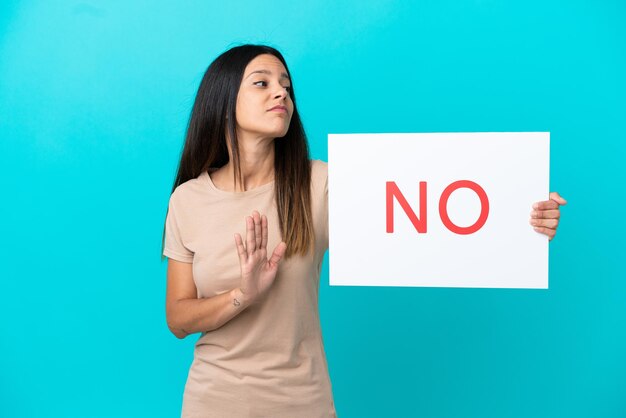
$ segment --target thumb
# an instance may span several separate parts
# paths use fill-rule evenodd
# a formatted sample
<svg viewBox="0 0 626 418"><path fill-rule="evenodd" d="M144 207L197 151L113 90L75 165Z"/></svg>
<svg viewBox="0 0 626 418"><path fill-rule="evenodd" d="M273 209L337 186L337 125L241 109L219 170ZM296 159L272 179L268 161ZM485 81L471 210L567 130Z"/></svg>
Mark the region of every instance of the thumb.
<svg viewBox="0 0 626 418"><path fill-rule="evenodd" d="M567 203L567 201L560 196L557 192L551 192L550 195L550 200L554 200L555 201L560 205L566 205Z"/></svg>
<svg viewBox="0 0 626 418"><path fill-rule="evenodd" d="M270 266L273 267L277 267L278 264L283 257L286 251L287 246L285 242L281 241L276 247L269 261Z"/></svg>

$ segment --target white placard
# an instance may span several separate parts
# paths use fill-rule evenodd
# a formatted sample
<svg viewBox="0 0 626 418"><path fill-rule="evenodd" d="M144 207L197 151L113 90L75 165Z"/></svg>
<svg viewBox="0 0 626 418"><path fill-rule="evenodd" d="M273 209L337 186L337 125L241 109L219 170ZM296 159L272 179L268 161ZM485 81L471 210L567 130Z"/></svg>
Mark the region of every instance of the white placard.
<svg viewBox="0 0 626 418"><path fill-rule="evenodd" d="M533 230L529 222L533 202L549 200L549 132L488 132L476 133L328 134L329 210L329 285L521 288L548 288L548 237ZM420 193L426 197L426 204L420 203Z"/></svg>

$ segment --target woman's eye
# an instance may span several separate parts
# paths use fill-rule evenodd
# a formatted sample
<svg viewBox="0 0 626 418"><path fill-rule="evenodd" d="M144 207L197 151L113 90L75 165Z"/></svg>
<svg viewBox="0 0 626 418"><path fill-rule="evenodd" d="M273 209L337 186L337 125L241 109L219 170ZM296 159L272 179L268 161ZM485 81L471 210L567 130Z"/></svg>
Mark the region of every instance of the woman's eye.
<svg viewBox="0 0 626 418"><path fill-rule="evenodd" d="M265 81L257 81L252 84L255 85L262 87L267 87L268 83ZM282 88L285 88L289 93L291 90L291 86L285 86Z"/></svg>

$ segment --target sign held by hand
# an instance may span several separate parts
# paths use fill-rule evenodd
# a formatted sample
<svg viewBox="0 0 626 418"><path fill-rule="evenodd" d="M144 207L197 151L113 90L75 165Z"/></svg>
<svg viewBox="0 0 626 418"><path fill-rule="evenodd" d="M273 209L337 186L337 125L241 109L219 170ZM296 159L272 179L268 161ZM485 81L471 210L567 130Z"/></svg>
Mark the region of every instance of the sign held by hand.
<svg viewBox="0 0 626 418"><path fill-rule="evenodd" d="M483 133L347 134L329 134L329 269L331 285L524 288L548 288L548 238L534 231L529 222L532 203L547 199L549 195L549 132L489 132Z"/></svg>

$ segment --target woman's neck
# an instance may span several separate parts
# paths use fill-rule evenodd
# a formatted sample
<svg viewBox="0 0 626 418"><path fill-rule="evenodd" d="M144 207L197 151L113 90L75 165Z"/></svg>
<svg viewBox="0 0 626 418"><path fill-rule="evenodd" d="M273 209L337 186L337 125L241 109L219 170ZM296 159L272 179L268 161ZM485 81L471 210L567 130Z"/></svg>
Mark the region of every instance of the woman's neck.
<svg viewBox="0 0 626 418"><path fill-rule="evenodd" d="M228 163L211 174L211 178L216 186L227 191L235 191L239 192L253 189L268 183L274 180L274 145L273 141L260 141L254 144L245 146L250 142L240 143L240 165L243 182L243 189L241 184L237 183L237 191L233 183L234 173L234 168L232 155ZM216 185L216 181L220 183L220 186Z"/></svg>

